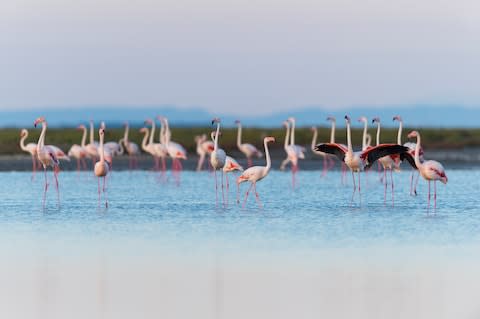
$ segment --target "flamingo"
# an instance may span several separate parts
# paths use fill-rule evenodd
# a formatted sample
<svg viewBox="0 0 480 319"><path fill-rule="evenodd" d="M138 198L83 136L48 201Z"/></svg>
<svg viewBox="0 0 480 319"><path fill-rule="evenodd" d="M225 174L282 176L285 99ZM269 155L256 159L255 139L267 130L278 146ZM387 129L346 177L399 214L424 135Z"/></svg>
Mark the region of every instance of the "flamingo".
<svg viewBox="0 0 480 319"><path fill-rule="evenodd" d="M351 140L351 122L350 117L345 116L347 131L347 148L340 144L336 143L329 143L319 144L314 148L317 150L335 155L349 167L352 173L353 185L353 190L351 202L353 202L354 197L357 190L354 173L357 173L358 179L358 190L359 196L361 195L360 172L365 168L369 168L377 159L386 155L402 153L407 152L407 148L403 146L394 144L383 144L358 152L354 152Z"/></svg>
<svg viewBox="0 0 480 319"><path fill-rule="evenodd" d="M100 177L103 177L103 186L102 190L104 195L105 201L105 207L108 208L108 200L107 200L105 184L106 184L106 179L109 172L109 163L105 160L104 145L104 135L105 131L104 128L99 128L99 139L100 143L98 148L98 152L100 156L98 161L94 164L94 173L98 178L98 202L100 203L101 196L100 185Z"/></svg>
<svg viewBox="0 0 480 319"><path fill-rule="evenodd" d="M154 168L157 172L160 168L160 161L159 163L160 158L164 157L166 153L166 149L164 144L160 143L155 143L154 141L155 125L155 121L151 119L146 119L144 123L152 126L147 147L149 151L148 151L154 158L155 163ZM165 171L164 161L163 160L161 169L162 173L162 177L164 175Z"/></svg>
<svg viewBox="0 0 480 319"><path fill-rule="evenodd" d="M297 170L299 155L296 148L289 143L290 127L290 123L288 120L283 122L283 123L286 128L286 134L284 142L284 148L287 154L287 158L281 162L280 170L284 170L285 165L289 163L290 161L292 164L292 169L291 167L292 175L292 186L295 187L295 175Z"/></svg>
<svg viewBox="0 0 480 319"><path fill-rule="evenodd" d="M420 174L419 174L416 169L413 169L411 173L410 180L410 195L412 195L416 196L417 194L416 187L418 183L418 178ZM399 123L399 127L397 137L397 143L402 146L402 140L401 140L403 125L403 121L401 117L397 115L397 116L393 117L393 121L398 121ZM403 145L409 148L409 152L412 157L414 157L415 150L416 146L416 143L408 142L404 144ZM420 163L424 161L424 151L422 147L420 147L419 154ZM415 183L413 182L414 180L414 176L416 172L417 172ZM399 166L400 162L397 163L397 167L399 170Z"/></svg>
<svg viewBox="0 0 480 319"><path fill-rule="evenodd" d="M329 162L333 162L331 158L331 154L323 153L324 152L319 152L315 150L315 146L317 142L318 131L316 127L312 127L311 129L313 133L311 148L312 152L322 157L323 159L323 165L322 176L325 176L329 168L333 167L331 163Z"/></svg>
<svg viewBox="0 0 480 319"><path fill-rule="evenodd" d="M226 160L226 154L224 150L218 147L218 140L220 133L220 119L215 117L212 121L212 125L217 124L216 133L211 135L214 136L214 149L210 156L210 162L215 174L215 179L216 201L217 206L218 204L218 189L217 174L217 170L222 169L221 174L222 174L221 178L222 196L223 202L225 202L224 192L223 179L223 168L225 164Z"/></svg>
<svg viewBox="0 0 480 319"><path fill-rule="evenodd" d="M388 184L387 177L387 170L390 171L391 188L392 198L392 205L394 202L394 189L393 170L395 163L394 157L388 155L382 157L377 160L381 165L383 169L383 173L384 195L384 202L386 202L387 184ZM381 128L380 119L376 116L372 121L373 124L377 123L376 144L378 147L380 144L380 134ZM399 157L395 157L395 158L399 159ZM400 145L402 144L397 144Z"/></svg>
<svg viewBox="0 0 480 319"><path fill-rule="evenodd" d="M237 134L237 146L240 151L246 155L248 168L252 166L252 157L255 156L259 158L263 156L262 152L257 149L254 145L247 143L242 143L242 126L240 121L236 119L235 124L237 124L238 129Z"/></svg>
<svg viewBox="0 0 480 319"><path fill-rule="evenodd" d="M442 183L447 185L448 179L445 173L445 170L441 163L433 160L429 160L422 162L420 161L421 137L418 131L413 131L408 134L408 138L417 138L415 149L414 161L415 165L418 170L420 175L428 182L428 209L430 206L430 201L431 193L430 189L431 181L434 180L434 209L436 209L436 181L438 180L442 182Z"/></svg>
<svg viewBox="0 0 480 319"><path fill-rule="evenodd" d="M149 137L149 129L145 127L144 127L139 130L140 133L144 134L141 145L142 150L148 153L154 157L156 156L153 154L151 149L147 141Z"/></svg>
<svg viewBox="0 0 480 319"><path fill-rule="evenodd" d="M85 148L86 144L87 128L83 125L81 125L76 128L83 131L82 136L81 143L80 145L76 144L72 145L69 151L68 152L68 156L71 156L77 159L77 171L79 172L81 169L82 163L85 169L86 168L85 159L85 158L88 154Z"/></svg>
<svg viewBox="0 0 480 319"><path fill-rule="evenodd" d="M40 122L42 125L42 130L36 147L36 151L37 157L40 162L43 166L44 170L45 182L44 194L43 199L43 203L45 206L46 194L48 189L48 185L47 172L46 173L47 166L52 166L56 185L58 203L59 201L58 173L59 171L59 161L55 154L55 150L49 145L45 145L45 138L47 127L47 123L44 117L38 117L34 122L35 128Z"/></svg>
<svg viewBox="0 0 480 319"><path fill-rule="evenodd" d="M90 157L92 162L92 166L94 165L95 161L98 156L98 144L94 139L94 125L93 120L90 120L90 135L89 144L86 145L85 148L89 157Z"/></svg>
<svg viewBox="0 0 480 319"><path fill-rule="evenodd" d="M138 145L135 143L130 141L129 138L129 124L130 123L126 122L124 124L125 128L124 137L119 141L119 145L123 143L125 150L127 153L129 157L129 168L132 169L137 168L138 164L138 158L137 158L140 154L140 150Z"/></svg>
<svg viewBox="0 0 480 319"><path fill-rule="evenodd" d="M267 176L271 167L271 161L268 146L268 142L275 142L275 137L264 137L264 145L266 160L266 166L255 166L251 167L246 170L238 177L237 182L237 203L239 203L239 187L242 182L250 181L251 185L250 186L246 193L244 202L242 207L245 207L248 197L249 193L253 187L259 207L262 207L260 200L259 195L256 189L256 183L261 180Z"/></svg>
<svg viewBox="0 0 480 319"><path fill-rule="evenodd" d="M111 141L109 142L104 142L104 156L105 160L109 163L111 169L113 166L113 159L115 156L122 155L124 152L123 146L118 142ZM105 133L106 128L106 124L102 120L101 125L101 129L102 127Z"/></svg>
<svg viewBox="0 0 480 319"><path fill-rule="evenodd" d="M328 116L326 120L331 122L331 126L330 143L335 143L335 135L336 125L336 121L335 117L332 116ZM343 161L341 161L341 172L342 170L341 181L342 185L346 184L345 183L346 175L346 171L347 167ZM346 148L347 148L347 146L343 144L340 144Z"/></svg>
<svg viewBox="0 0 480 319"><path fill-rule="evenodd" d="M201 172L206 155L210 155L214 148L214 144L212 141L206 140L206 134L201 134L203 135L199 135L195 136L196 148L197 153L199 156L199 158L196 170Z"/></svg>
<svg viewBox="0 0 480 319"><path fill-rule="evenodd" d="M181 184L180 183L180 175L179 175L182 170L182 165L180 160L187 160L187 153L184 147L178 143L171 141L171 132L169 127L168 118L159 116L158 118L164 123L165 129L164 140L165 138L165 144L168 154L172 159L172 172L176 173L177 185Z"/></svg>
<svg viewBox="0 0 480 319"><path fill-rule="evenodd" d="M20 147L22 150L31 154L32 162L32 173L31 180L33 181L35 178L35 176L37 168L37 163L36 154L37 144L35 143L29 143L25 146L25 141L28 137L28 130L24 129L22 129L20 135L21 139L20 140Z"/></svg>

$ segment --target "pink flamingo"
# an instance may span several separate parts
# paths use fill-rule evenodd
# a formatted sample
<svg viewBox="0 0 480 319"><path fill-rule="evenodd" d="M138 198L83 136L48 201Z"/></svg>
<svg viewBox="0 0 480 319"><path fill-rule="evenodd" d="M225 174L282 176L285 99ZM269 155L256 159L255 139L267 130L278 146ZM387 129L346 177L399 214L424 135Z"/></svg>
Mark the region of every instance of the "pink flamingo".
<svg viewBox="0 0 480 319"><path fill-rule="evenodd" d="M177 185L181 184L180 183L180 174L183 168L180 160L187 160L187 153L184 147L178 143L171 141L171 132L169 126L167 117L159 117L163 122L165 126L165 134L164 138L165 140L165 145L167 149L169 155L172 159L172 171L175 175L177 180Z"/></svg>
<svg viewBox="0 0 480 319"><path fill-rule="evenodd" d="M28 130L24 129L22 129L20 135L21 139L20 140L20 146L22 150L31 154L32 162L32 173L31 180L33 181L35 178L35 176L37 168L37 153L36 148L37 150L37 144L35 143L29 143L25 146L25 141L28 137Z"/></svg>
<svg viewBox="0 0 480 319"><path fill-rule="evenodd" d="M104 147L104 129L100 127L99 132L99 139L100 143L98 148L98 152L100 156L99 161L95 163L94 169L94 173L98 178L98 202L100 203L101 196L100 185L100 177L103 177L103 186L102 190L104 195L105 201L105 207L109 208L108 207L108 203L105 186L106 182L107 175L109 172L109 163L105 160Z"/></svg>
<svg viewBox="0 0 480 319"><path fill-rule="evenodd" d="M83 131L82 137L80 145L76 144L72 145L69 151L68 152L68 156L70 156L74 157L77 161L77 171L78 173L81 169L82 163L85 170L86 168L85 158L89 155L88 154L85 148L86 144L87 128L83 125L79 125L78 129Z"/></svg>
<svg viewBox="0 0 480 319"><path fill-rule="evenodd" d="M292 177L292 187L295 188L295 176L298 169L298 160L301 155L300 149L290 142L289 144L289 138L291 138L290 131L290 123L288 120L283 122L283 123L286 128L286 134L284 142L284 148L287 154L287 159L283 160L280 166L280 170L284 170L285 166L290 162L292 166L291 165Z"/></svg>
<svg viewBox="0 0 480 319"><path fill-rule="evenodd" d="M206 139L206 134L201 134L203 135L199 135L195 136L196 148L197 154L199 155L199 159L198 161L196 170L201 171L203 166L205 162L205 156L210 155L214 148L214 144L213 142Z"/></svg>
<svg viewBox="0 0 480 319"><path fill-rule="evenodd" d="M37 145L37 149L36 151L38 159L43 166L44 170L45 182L44 194L43 199L43 203L45 206L46 194L48 187L48 183L47 174L46 170L47 166L52 166L56 185L57 195L58 202L59 200L58 174L59 170L59 161L55 154L54 148L53 150L50 145L45 145L45 138L47 127L47 123L44 117L40 117L35 120L34 124L35 128L40 122L42 125L42 129Z"/></svg>
<svg viewBox="0 0 480 319"><path fill-rule="evenodd" d="M392 206L394 202L394 187L393 170L395 163L395 159L399 159L399 157L395 157L391 155L387 155L380 158L378 160L383 169L383 173L384 195L384 204L386 201L387 187L388 183L387 176L387 169L390 173L391 186L392 200ZM376 144L377 146L381 145L380 142L380 134L381 128L380 119L376 116L372 121L373 124L377 123Z"/></svg>
<svg viewBox="0 0 480 319"><path fill-rule="evenodd" d="M157 171L160 169L160 158L164 157L166 153L166 148L164 144L160 143L155 143L154 141L155 127L155 121L151 119L146 119L144 123L152 126L150 134L148 146L149 152L153 156L155 161L154 170ZM162 168L161 166L162 176L163 176L165 172L165 169L164 162L162 162Z"/></svg>
<svg viewBox="0 0 480 319"><path fill-rule="evenodd" d="M221 170L221 180L222 194L223 204L225 201L224 191L223 178L223 168L225 164L226 160L226 155L225 151L218 146L218 140L220 133L220 119L215 117L212 121L212 125L217 124L216 132L212 135L214 138L214 149L210 156L210 162L212 167L214 171L215 177L216 203L218 206L218 189L217 174L217 170Z"/></svg>
<svg viewBox="0 0 480 319"><path fill-rule="evenodd" d="M416 188L418 183L418 179L420 174L416 169L413 169L411 173L410 180L410 195L416 196L417 194ZM403 127L403 121L401 117L399 116L395 116L394 118L393 116L393 121L397 121L399 122L399 126L397 138L397 143L402 146L402 141L401 139ZM404 144L403 145L409 148L409 153L413 158L415 152L416 144L417 143L408 142ZM424 161L424 151L422 147L420 147L419 154L420 163ZM397 169L399 169L400 163L401 162L397 162ZM417 171L417 175L414 184L414 176Z"/></svg>
<svg viewBox="0 0 480 319"><path fill-rule="evenodd" d="M353 185L353 190L351 202L353 202L354 197L357 190L354 173L357 173L358 179L358 192L360 198L361 192L360 173L364 168L368 168L379 158L391 154L405 153L409 150L406 147L394 144L384 144L358 152L354 152L353 150L351 138L351 121L349 117L345 116L347 131L347 148L340 144L336 143L326 143L317 145L315 149L317 150L335 155L349 167L352 173Z"/></svg>
<svg viewBox="0 0 480 319"><path fill-rule="evenodd" d="M247 143L242 143L242 126L240 121L236 119L235 124L237 124L238 129L237 134L237 146L240 151L245 155L247 159L247 163L248 167L252 167L252 157L255 156L259 158L263 156L262 152L257 149L254 145Z"/></svg>
<svg viewBox="0 0 480 319"><path fill-rule="evenodd" d="M124 126L125 126L124 138L120 139L119 144L123 143L125 150L127 153L129 157L129 167L130 169L134 169L138 167L138 156L140 155L140 151L139 146L135 143L130 141L129 138L129 123L125 122Z"/></svg>
<svg viewBox="0 0 480 319"><path fill-rule="evenodd" d="M248 197L249 193L253 187L259 207L263 207L260 201L259 195L256 189L256 183L261 180L267 176L271 167L271 161L268 147L268 143L276 141L274 137L264 137L264 145L266 160L266 166L255 166L251 167L246 170L238 177L237 182L237 203L239 203L239 187L242 182L250 181L251 185L250 186L246 193L244 202L242 207L245 207Z"/></svg>
<svg viewBox="0 0 480 319"><path fill-rule="evenodd" d="M428 207L430 207L430 199L431 195L430 186L432 179L434 182L434 209L436 209L436 181L439 180L444 184L447 184L448 180L444 168L441 163L433 160L429 160L422 162L420 161L421 139L419 132L413 131L408 134L408 138L417 138L415 149L414 158L415 165L418 170L420 175L428 182Z"/></svg>
<svg viewBox="0 0 480 319"><path fill-rule="evenodd" d="M145 127L144 127L139 130L140 133L144 134L141 145L142 150L151 155L155 158L155 155L149 144L147 141L149 137L149 129Z"/></svg>

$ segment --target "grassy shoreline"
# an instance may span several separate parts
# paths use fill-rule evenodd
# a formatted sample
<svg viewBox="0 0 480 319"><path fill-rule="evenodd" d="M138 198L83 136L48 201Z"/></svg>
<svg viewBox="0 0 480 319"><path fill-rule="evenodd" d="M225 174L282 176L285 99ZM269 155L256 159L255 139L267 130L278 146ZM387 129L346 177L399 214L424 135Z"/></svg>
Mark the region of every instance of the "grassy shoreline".
<svg viewBox="0 0 480 319"><path fill-rule="evenodd" d="M426 128L419 130L422 137L422 144L426 150L438 150L470 148L480 147L480 129L462 129ZM80 144L82 132L74 128L49 128L46 137L46 143L56 145L66 151L74 144ZM272 129L268 128L254 128L246 127L243 131L243 141L251 143L262 149L262 137L267 136L274 136L278 141L272 145L272 149L282 149L285 133L283 128ZM174 128L172 130L172 139L185 146L189 153L195 153L194 135L208 134L212 131L211 127ZM0 155L10 155L23 153L19 146L20 136L20 128L2 128L0 132ZM222 128L221 147L227 150L236 150L236 128ZM309 148L312 140L312 133L309 127L302 127L296 129L296 144L304 145ZM381 135L381 142L396 142L398 128L382 128ZM113 128L106 131L106 141L117 141L123 137L124 128ZM317 143L329 141L330 128L318 127L319 132ZM41 129L28 128L29 136L25 143L37 142ZM142 136L138 128L131 128L129 139L141 145ZM357 128L352 130L353 145L360 145L362 130ZM338 128L336 132L336 140L345 143L346 137L345 128ZM404 128L402 139L403 144L407 141L406 135L412 128ZM372 143L375 143L376 128L369 128L369 132L372 136ZM159 132L157 129L155 133L157 141Z"/></svg>

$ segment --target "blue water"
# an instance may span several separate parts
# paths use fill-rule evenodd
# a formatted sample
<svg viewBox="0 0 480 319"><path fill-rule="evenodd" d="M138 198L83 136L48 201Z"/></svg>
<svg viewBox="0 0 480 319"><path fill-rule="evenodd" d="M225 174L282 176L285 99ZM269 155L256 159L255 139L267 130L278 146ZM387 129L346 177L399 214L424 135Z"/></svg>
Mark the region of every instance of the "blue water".
<svg viewBox="0 0 480 319"><path fill-rule="evenodd" d="M97 194L97 180L89 173L61 172L60 177L60 206L52 183L48 191L45 208L42 204L43 178L41 173L33 183L28 172L0 173L0 194L2 201L0 208L0 241L3 249L14 249L10 243L58 250L65 254L91 251L100 246L115 250L149 254L153 251L164 251L179 254L185 254L214 249L229 254L240 255L244 252L271 253L286 253L298 251L315 252L347 248L353 250L383 247L383 249L448 248L451 252L466 247L477 247L480 243L480 224L478 186L480 171L459 169L447 171L450 182L446 185L438 183L437 211L427 210L427 183L420 178L417 197L409 196L410 170L395 174L395 204L393 208L388 193L386 205L383 200L383 187L376 172L362 177L361 204L357 197L352 205L350 201L352 189L351 176L348 174L348 185L340 184L340 172L330 172L326 178L320 178L320 171L299 172L297 189L292 190L290 173L274 171L258 184L258 191L263 204L262 210L257 206L254 195L250 197L245 209L235 203L236 187L231 179L228 208L216 207L213 175L209 173L183 172L180 187L171 180L163 184L150 172L113 172L108 184L109 209L105 209L102 201L99 206ZM247 184L242 184L242 197L247 188Z"/></svg>

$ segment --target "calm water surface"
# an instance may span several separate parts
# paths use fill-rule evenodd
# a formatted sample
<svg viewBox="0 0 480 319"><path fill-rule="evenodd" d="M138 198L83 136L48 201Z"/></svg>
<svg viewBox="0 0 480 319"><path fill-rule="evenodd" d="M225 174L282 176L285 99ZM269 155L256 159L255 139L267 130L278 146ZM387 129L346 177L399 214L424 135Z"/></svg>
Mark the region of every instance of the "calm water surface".
<svg viewBox="0 0 480 319"><path fill-rule="evenodd" d="M250 197L245 209L235 203L236 187L231 179L228 208L216 207L213 175L209 173L183 172L181 185L177 187L173 182L159 182L152 172L113 172L108 185L109 208L105 209L103 204L98 205L96 179L88 173L62 172L60 176L60 205L58 205L54 187L49 188L45 210L42 206L43 177L40 173L34 182L30 182L30 173L24 172L1 173L0 237L4 251L19 251L18 247L32 247L67 254L88 253L102 247L123 254L148 254L159 251L177 254L193 254L204 251L220 251L226 254L241 255L245 252L256 253L292 253L300 251L320 253L337 249L348 249L353 252L368 249L402 250L419 249L439 250L468 255L480 245L479 184L480 170L457 169L448 171L449 185L438 184L438 207L436 211L428 210L426 200L427 184L420 179L417 198L409 195L410 171L394 174L396 195L394 208L388 192L386 206L383 201L383 187L376 172L363 175L361 203L357 199L350 205L351 187L351 175L346 186L340 183L340 172L332 172L322 179L317 171L299 172L298 187L293 191L290 182L291 174L273 170L268 177L257 185L264 208L259 210L254 196ZM242 198L248 185L242 184ZM31 250L23 249L27 255Z"/></svg>

